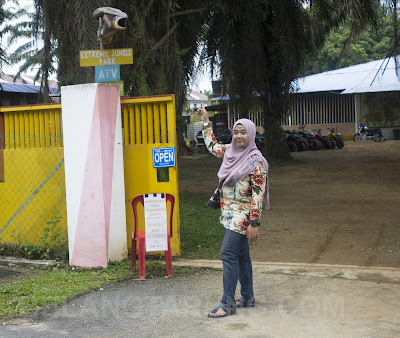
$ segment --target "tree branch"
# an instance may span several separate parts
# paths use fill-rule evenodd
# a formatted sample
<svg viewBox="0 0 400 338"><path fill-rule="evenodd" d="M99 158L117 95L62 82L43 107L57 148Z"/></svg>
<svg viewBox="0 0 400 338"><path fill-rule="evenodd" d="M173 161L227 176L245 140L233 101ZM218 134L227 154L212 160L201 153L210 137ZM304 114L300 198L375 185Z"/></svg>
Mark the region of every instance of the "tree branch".
<svg viewBox="0 0 400 338"><path fill-rule="evenodd" d="M177 12L171 14L170 16L171 18L174 17L186 15L197 13L199 13L205 10L205 8L202 8L198 9L193 9Z"/></svg>
<svg viewBox="0 0 400 338"><path fill-rule="evenodd" d="M159 48L169 37L176 29L178 25L178 23L176 23L173 28L170 29L156 44L152 47L150 51L153 51Z"/></svg>

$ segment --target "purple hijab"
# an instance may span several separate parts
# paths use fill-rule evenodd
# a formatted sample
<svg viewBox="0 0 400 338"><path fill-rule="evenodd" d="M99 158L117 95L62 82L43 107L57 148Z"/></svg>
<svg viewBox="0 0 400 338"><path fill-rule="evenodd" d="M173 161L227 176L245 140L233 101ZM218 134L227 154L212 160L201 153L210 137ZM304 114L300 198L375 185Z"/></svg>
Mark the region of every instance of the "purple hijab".
<svg viewBox="0 0 400 338"><path fill-rule="evenodd" d="M268 163L256 146L255 142L256 128L255 124L250 119L240 119L235 122L232 130L234 131L237 124L240 124L244 126L249 136L249 143L247 147L243 149L239 148L233 141L228 146L225 152L221 166L218 172L219 182L224 181L223 185L230 186L235 184L249 174L253 174L257 165L261 162L268 174ZM266 190L264 200L266 208L269 209L269 189L268 178L267 181Z"/></svg>

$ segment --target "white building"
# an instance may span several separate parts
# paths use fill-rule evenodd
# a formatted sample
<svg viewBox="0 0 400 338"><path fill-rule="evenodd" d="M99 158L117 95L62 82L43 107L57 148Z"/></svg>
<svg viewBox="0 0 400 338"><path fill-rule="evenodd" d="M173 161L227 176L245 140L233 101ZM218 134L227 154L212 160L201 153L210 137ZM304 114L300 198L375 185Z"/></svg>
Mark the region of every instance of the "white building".
<svg viewBox="0 0 400 338"><path fill-rule="evenodd" d="M208 96L204 94L197 92L191 89L187 89L187 102L189 107L189 111L191 111L191 112L197 109L201 106L201 103L203 103L205 107L208 105Z"/></svg>

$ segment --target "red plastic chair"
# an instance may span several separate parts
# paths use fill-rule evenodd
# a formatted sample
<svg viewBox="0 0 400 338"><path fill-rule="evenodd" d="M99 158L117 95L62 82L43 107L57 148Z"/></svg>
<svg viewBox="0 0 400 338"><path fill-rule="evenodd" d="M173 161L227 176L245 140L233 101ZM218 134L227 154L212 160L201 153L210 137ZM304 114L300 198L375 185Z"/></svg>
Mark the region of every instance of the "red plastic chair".
<svg viewBox="0 0 400 338"><path fill-rule="evenodd" d="M139 225L138 227L137 204L140 203L144 206L144 195L138 195L133 199L132 204L134 216L134 232L132 232L132 252L131 256L132 266L132 270L136 270L136 241L138 241L138 249L139 267L140 279L145 279L145 247L146 249L145 240L145 231L138 231ZM167 235L168 249L165 253L166 262L168 274L168 277L172 277L172 262L171 251L170 238L172 237L172 233L173 215L175 199L173 195L161 193L166 196L166 205L169 200L171 209L170 213L169 222L169 227L167 231Z"/></svg>

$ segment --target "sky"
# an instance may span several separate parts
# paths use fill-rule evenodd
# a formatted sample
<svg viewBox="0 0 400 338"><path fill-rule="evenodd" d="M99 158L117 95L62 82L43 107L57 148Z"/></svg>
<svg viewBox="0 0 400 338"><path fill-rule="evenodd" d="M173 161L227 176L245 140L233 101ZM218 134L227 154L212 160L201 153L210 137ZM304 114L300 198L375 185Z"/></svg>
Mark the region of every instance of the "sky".
<svg viewBox="0 0 400 338"><path fill-rule="evenodd" d="M211 80L210 76L207 74L200 74L196 77L198 78L190 85L190 88L196 91L200 92L205 90L212 91L212 87Z"/></svg>

